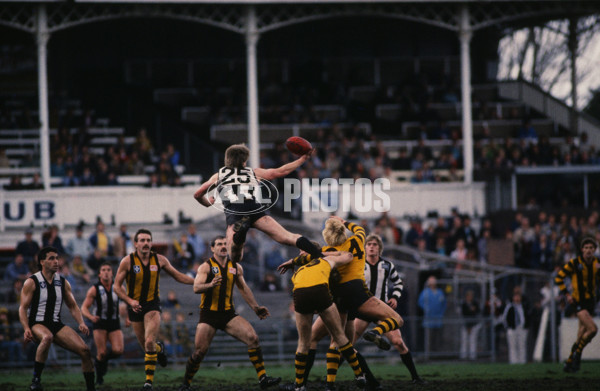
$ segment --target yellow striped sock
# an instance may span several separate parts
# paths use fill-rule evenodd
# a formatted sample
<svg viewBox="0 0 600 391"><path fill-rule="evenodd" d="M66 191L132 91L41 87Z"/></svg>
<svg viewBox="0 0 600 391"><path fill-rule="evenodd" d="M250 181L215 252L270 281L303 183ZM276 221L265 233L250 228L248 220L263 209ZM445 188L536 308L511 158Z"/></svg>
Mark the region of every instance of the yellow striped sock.
<svg viewBox="0 0 600 391"><path fill-rule="evenodd" d="M340 364L340 353L334 346L330 346L328 350L326 355L327 375L327 383L335 383L336 378L338 369Z"/></svg>
<svg viewBox="0 0 600 391"><path fill-rule="evenodd" d="M398 322L393 318L387 318L378 322L377 326L372 329L381 335L394 330L398 328Z"/></svg>
<svg viewBox="0 0 600 391"><path fill-rule="evenodd" d="M351 367L354 372L355 376L359 376L363 373L360 365L355 351L352 344L349 341L346 345L342 346L339 350Z"/></svg>
<svg viewBox="0 0 600 391"><path fill-rule="evenodd" d="M155 353L146 353L145 356L145 364L146 382L151 384L153 383L155 368L156 370L157 354Z"/></svg>
<svg viewBox="0 0 600 391"><path fill-rule="evenodd" d="M266 371L264 366L264 362L261 348L260 347L256 348L249 348L248 353L250 360L254 366L257 373L257 376L259 380L264 376L266 376Z"/></svg>

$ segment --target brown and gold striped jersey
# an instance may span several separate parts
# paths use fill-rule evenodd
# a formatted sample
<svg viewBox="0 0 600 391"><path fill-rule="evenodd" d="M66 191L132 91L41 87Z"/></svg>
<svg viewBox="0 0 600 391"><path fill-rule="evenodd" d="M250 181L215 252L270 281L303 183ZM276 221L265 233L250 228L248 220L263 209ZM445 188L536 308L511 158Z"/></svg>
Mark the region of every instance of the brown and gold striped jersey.
<svg viewBox="0 0 600 391"><path fill-rule="evenodd" d="M130 254L130 268L126 277L127 291L127 295L141 304L155 302L159 302L159 279L160 267L157 254L153 252L150 253L148 264L144 265L136 252Z"/></svg>
<svg viewBox="0 0 600 391"><path fill-rule="evenodd" d="M210 270L207 276L206 283L209 283L216 275L221 274L222 276L222 280L221 284L210 289L203 293L200 306L201 309L215 311L234 310L233 297L233 287L238 275L237 272L238 270L235 264L228 258L224 268L213 258L211 258L206 261L210 265Z"/></svg>

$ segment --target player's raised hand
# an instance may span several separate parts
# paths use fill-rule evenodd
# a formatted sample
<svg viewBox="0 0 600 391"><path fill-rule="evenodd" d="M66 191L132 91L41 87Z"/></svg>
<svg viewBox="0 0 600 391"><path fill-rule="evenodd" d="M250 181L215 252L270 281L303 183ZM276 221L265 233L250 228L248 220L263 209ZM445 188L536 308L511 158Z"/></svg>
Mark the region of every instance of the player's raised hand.
<svg viewBox="0 0 600 391"><path fill-rule="evenodd" d="M283 263L277 267L277 271L279 271L282 276L284 274L290 269L294 270L294 266L291 259Z"/></svg>

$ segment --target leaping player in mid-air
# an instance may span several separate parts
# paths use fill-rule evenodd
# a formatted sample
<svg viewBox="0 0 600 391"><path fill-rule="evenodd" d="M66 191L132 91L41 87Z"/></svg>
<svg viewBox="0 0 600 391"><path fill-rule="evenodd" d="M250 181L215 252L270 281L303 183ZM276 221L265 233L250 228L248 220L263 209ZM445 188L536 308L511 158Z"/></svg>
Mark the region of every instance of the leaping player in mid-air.
<svg viewBox="0 0 600 391"><path fill-rule="evenodd" d="M284 228L273 218L265 214L265 206L259 202L261 189L258 181L265 180L269 181L287 176L303 164L312 155L313 149L293 161L277 168L266 169L262 168L253 169L246 166L251 151L243 144L236 144L228 147L225 153L224 166L207 181L201 185L195 193L194 198L201 204L206 207L213 205L216 200L214 196L207 196L208 192L216 188L222 200L226 218L227 227L226 236L228 252L233 262L241 262L247 231L253 227L265 233L274 240L281 244L294 246L316 257L321 254L321 249L313 245L308 238L288 231Z"/></svg>

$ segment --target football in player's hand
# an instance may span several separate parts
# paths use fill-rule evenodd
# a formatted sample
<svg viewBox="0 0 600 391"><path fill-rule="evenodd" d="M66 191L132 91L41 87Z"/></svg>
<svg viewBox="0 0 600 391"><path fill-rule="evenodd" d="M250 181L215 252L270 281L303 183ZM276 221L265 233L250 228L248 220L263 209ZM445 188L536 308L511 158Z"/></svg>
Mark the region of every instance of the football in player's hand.
<svg viewBox="0 0 600 391"><path fill-rule="evenodd" d="M312 146L310 142L305 139L301 137L296 136L292 136L286 140L286 146L289 151L296 155L302 156L306 154L312 150Z"/></svg>

